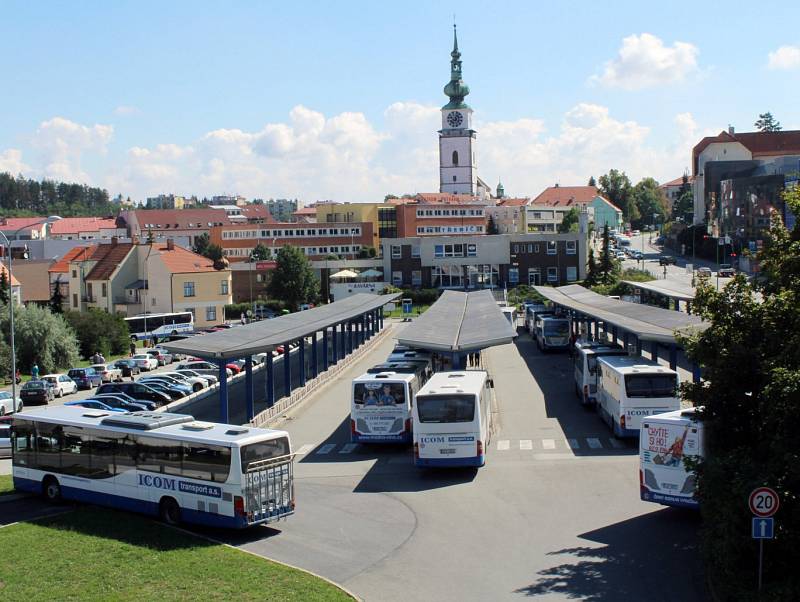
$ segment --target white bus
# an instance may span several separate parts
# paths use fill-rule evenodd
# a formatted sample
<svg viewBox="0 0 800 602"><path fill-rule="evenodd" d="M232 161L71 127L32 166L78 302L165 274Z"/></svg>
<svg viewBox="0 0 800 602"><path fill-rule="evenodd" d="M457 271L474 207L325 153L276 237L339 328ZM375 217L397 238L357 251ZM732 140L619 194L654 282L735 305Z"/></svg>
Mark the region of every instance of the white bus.
<svg viewBox="0 0 800 602"><path fill-rule="evenodd" d="M704 455L705 447L703 424L696 416L696 407L647 417L643 422L640 435L640 496L642 500L668 505L695 508L699 507L698 501L695 497L696 475L686 467L685 460L689 458L696 459Z"/></svg>
<svg viewBox="0 0 800 602"><path fill-rule="evenodd" d="M525 328L533 339L535 336L535 319L538 314L545 314L552 315L552 311L542 304L532 304L525 307Z"/></svg>
<svg viewBox="0 0 800 602"><path fill-rule="evenodd" d="M538 348L542 351L553 350L568 350L570 345L571 325L570 319L565 317L545 314L537 314L534 326L536 339Z"/></svg>
<svg viewBox="0 0 800 602"><path fill-rule="evenodd" d="M131 340L151 339L154 335L159 338L165 338L171 336L190 333L194 330L193 317L192 312L176 312L172 313L161 313L143 314L131 317L125 318L128 327Z"/></svg>
<svg viewBox="0 0 800 602"><path fill-rule="evenodd" d="M681 409L678 394L679 377L676 372L658 363L640 357L622 356L606 356L597 358L597 364L600 370L597 393L597 408L600 415L610 425L616 437L638 437L642 420L648 416Z"/></svg>
<svg viewBox="0 0 800 602"><path fill-rule="evenodd" d="M484 370L436 372L417 394L413 410L414 462L419 467L458 466L483 466L491 437L491 410L493 395L493 383Z"/></svg>
<svg viewBox="0 0 800 602"><path fill-rule="evenodd" d="M293 457L288 433L281 431L195 421L190 415L148 412L121 414L76 407L55 406L32 409L15 415L12 437L13 456L12 467L14 485L17 490L43 494L49 500L68 499L110 506L159 516L167 523L187 522L217 527L242 528L261 523L269 523L294 513Z"/></svg>
<svg viewBox="0 0 800 602"><path fill-rule="evenodd" d="M425 368L418 364L403 363L377 366L377 371L371 370L353 380L351 402L351 441L366 443L411 443L411 412L415 396L424 383Z"/></svg>
<svg viewBox="0 0 800 602"><path fill-rule="evenodd" d="M587 405L594 405L597 401L597 386L599 378L599 371L597 365L597 357L615 355L620 356L627 355L626 351L620 347L613 346L599 341L576 341L573 359L575 392L582 404Z"/></svg>

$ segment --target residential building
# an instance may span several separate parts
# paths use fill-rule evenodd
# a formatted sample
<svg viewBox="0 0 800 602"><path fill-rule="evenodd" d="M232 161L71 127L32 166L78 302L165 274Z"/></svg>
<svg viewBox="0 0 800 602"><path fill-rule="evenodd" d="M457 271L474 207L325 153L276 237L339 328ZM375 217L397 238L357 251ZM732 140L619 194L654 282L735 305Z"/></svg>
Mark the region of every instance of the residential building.
<svg viewBox="0 0 800 602"><path fill-rule="evenodd" d="M146 203L147 209L182 209L185 207L186 201L184 197L171 194L168 195L162 194L155 197L148 197Z"/></svg>
<svg viewBox="0 0 800 602"><path fill-rule="evenodd" d="M231 272L232 292L233 303L241 303L255 301L268 298L267 289L270 274L276 265L276 261L256 261L252 262L246 261L231 262L229 268Z"/></svg>
<svg viewBox="0 0 800 602"><path fill-rule="evenodd" d="M595 186L562 186L556 185L546 189L541 193L526 207L525 222L526 232L556 232L565 215L575 207L580 212L583 207L587 210L589 220L594 222L596 231L602 230L607 224L610 229L619 229L622 225L622 211L601 195Z"/></svg>
<svg viewBox="0 0 800 602"><path fill-rule="evenodd" d="M42 221L47 218L41 217L19 218L3 217L0 220L0 230L5 234L9 241L32 240L42 240L46 238L52 223Z"/></svg>
<svg viewBox="0 0 800 602"><path fill-rule="evenodd" d="M362 249L373 244L373 231L371 222L310 224L294 223L276 223L269 224L242 224L211 227L210 241L221 246L227 258L233 262L247 260L258 242L264 245L274 254L286 244L300 248L309 259L324 258L329 255L357 257Z"/></svg>
<svg viewBox="0 0 800 602"><path fill-rule="evenodd" d="M498 234L521 233L525 232L525 208L531 203L531 199L527 198L499 198L496 205L492 206L490 205L486 206L487 220L487 230L489 226L488 219L492 220ZM502 191L501 185L497 188Z"/></svg>
<svg viewBox="0 0 800 602"><path fill-rule="evenodd" d="M225 211L220 209L202 208L198 209L168 210L151 210L141 209L123 212L122 215L127 225L129 236L145 242L151 235L156 239L185 237L190 245L194 243L197 237L203 234L208 234L213 226L227 225L233 223Z"/></svg>
<svg viewBox="0 0 800 602"><path fill-rule="evenodd" d="M4 262L0 262L0 275L4 275L6 279L10 279L11 288L11 295L17 304L21 304L23 300L21 283L14 275L16 271L15 266L12 267L13 271L10 275L10 278L8 270Z"/></svg>
<svg viewBox="0 0 800 602"><path fill-rule="evenodd" d="M559 285L584 279L586 274L587 240L583 233L561 234L508 234L477 236L414 237L383 240L384 274L391 278L391 283L399 287L470 289L511 286L522 284L538 285L543 284Z"/></svg>
<svg viewBox="0 0 800 602"><path fill-rule="evenodd" d="M48 268L49 279L51 292L58 286L61 290L64 309L81 310L82 280L78 278L80 266L72 266L72 261L87 261L92 254L95 245L80 245L67 250L60 258L56 258ZM70 291L76 292L75 296L71 295Z"/></svg>
<svg viewBox="0 0 800 602"><path fill-rule="evenodd" d="M380 203L353 203L345 202L343 203L320 203L315 206L315 223L319 224L326 223L363 223L368 222L372 224L373 239L371 244L369 245L377 250L380 246L378 216L378 209L384 204Z"/></svg>
<svg viewBox="0 0 800 602"><path fill-rule="evenodd" d="M417 198L415 201L395 206L397 230L398 237L476 234L486 234L487 219L486 204L478 202L468 203L451 203L443 202L435 203L421 202Z"/></svg>
<svg viewBox="0 0 800 602"><path fill-rule="evenodd" d="M20 285L21 302L26 305L32 304L45 306L49 303L52 295L48 270L53 260L24 260L13 262L13 275Z"/></svg>
<svg viewBox="0 0 800 602"><path fill-rule="evenodd" d="M213 196L210 202L210 205L230 205L237 206L241 207L247 205L247 198L240 195L216 195L218 196Z"/></svg>
<svg viewBox="0 0 800 602"><path fill-rule="evenodd" d="M680 196L684 184L684 179L686 179L686 183L691 191L693 188L694 180L694 176L686 174L685 175L660 185L659 189L663 192L669 203L670 211L675 203Z"/></svg>
<svg viewBox="0 0 800 602"><path fill-rule="evenodd" d="M298 211L298 199L288 199L283 198L279 199L270 199L264 203L275 221L284 222L292 221L292 216L294 212Z"/></svg>
<svg viewBox="0 0 800 602"><path fill-rule="evenodd" d="M106 218L92 217L68 217L52 223L49 230L50 239L67 240L109 240L114 237L123 238L127 236L127 229L124 220L111 217Z"/></svg>
<svg viewBox="0 0 800 602"><path fill-rule="evenodd" d="M289 221L304 223L317 223L317 209L315 205L310 205L301 208L293 212Z"/></svg>
<svg viewBox="0 0 800 602"><path fill-rule="evenodd" d="M610 229L622 230L623 224L623 211L603 196L598 195L586 206L590 214L590 219L593 219L595 227L595 232L601 232L606 225Z"/></svg>

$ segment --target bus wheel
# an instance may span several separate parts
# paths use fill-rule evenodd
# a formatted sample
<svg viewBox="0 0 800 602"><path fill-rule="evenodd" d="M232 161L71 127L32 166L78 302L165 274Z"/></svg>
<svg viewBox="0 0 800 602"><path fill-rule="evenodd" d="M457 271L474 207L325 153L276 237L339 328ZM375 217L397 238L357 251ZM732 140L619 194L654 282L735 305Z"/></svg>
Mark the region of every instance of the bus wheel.
<svg viewBox="0 0 800 602"><path fill-rule="evenodd" d="M52 476L46 476L42 483L42 492L45 498L50 502L58 502L61 498L61 488L56 478Z"/></svg>
<svg viewBox="0 0 800 602"><path fill-rule="evenodd" d="M178 525L180 522L180 508L176 501L172 498L167 497L162 499L159 505L159 515L162 521L170 525Z"/></svg>

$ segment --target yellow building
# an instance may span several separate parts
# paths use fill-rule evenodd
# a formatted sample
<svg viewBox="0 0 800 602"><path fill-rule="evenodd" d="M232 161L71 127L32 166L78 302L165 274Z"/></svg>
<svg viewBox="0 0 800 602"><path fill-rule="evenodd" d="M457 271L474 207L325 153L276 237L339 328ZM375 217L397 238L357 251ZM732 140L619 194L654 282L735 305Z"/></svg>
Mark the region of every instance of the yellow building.
<svg viewBox="0 0 800 602"><path fill-rule="evenodd" d="M379 213L378 209L385 205L382 203L319 203L316 207L316 223L350 223L369 222L373 224L373 246L377 252L380 248L380 226L378 217Z"/></svg>

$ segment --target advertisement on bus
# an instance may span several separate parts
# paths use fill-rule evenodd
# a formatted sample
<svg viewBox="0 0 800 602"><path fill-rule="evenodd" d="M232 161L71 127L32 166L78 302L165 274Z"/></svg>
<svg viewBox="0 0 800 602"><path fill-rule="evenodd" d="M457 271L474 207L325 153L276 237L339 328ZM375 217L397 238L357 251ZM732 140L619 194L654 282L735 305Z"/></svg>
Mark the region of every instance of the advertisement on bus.
<svg viewBox="0 0 800 602"><path fill-rule="evenodd" d="M400 440L408 437L406 430L406 421L408 417L408 409L406 401L406 388L404 382L389 382L372 381L354 383L352 417L355 422L355 435L359 440L368 441L372 439L380 440L396 438Z"/></svg>

